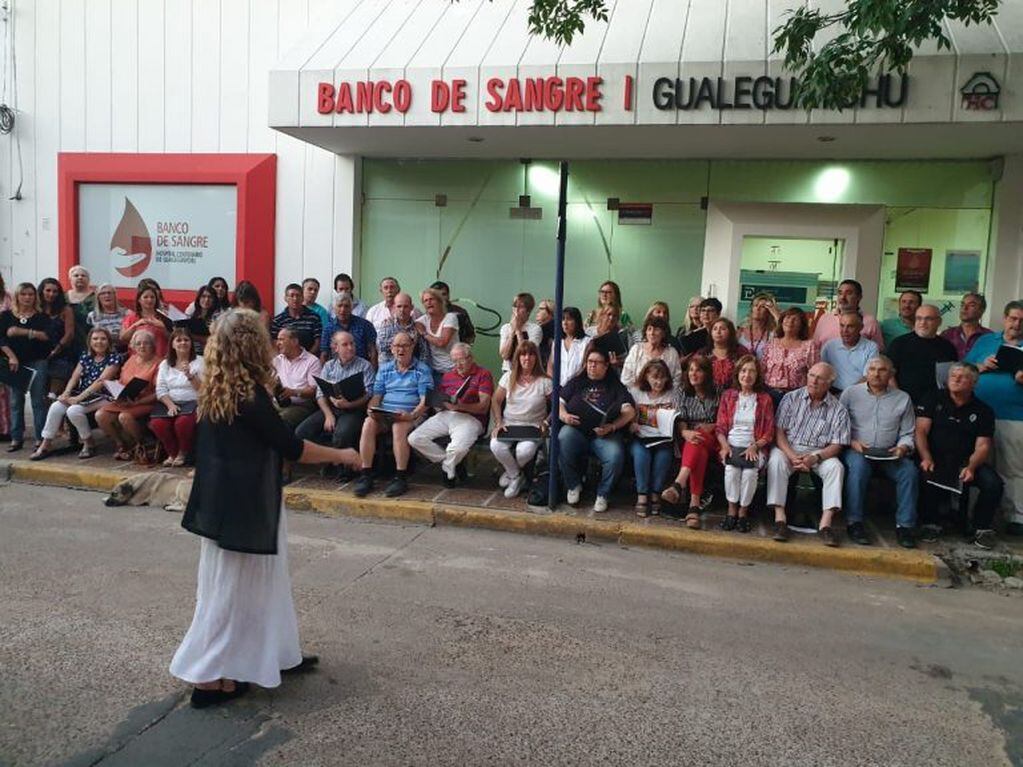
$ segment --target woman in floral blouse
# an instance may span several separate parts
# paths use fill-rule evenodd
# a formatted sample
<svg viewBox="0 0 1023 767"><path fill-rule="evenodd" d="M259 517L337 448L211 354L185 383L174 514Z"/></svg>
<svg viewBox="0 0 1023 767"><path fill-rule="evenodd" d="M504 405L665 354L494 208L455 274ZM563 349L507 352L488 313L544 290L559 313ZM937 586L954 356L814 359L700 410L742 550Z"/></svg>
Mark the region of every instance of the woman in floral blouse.
<svg viewBox="0 0 1023 767"><path fill-rule="evenodd" d="M809 336L809 324L805 313L797 307L791 307L780 315L775 336L764 351L761 362L764 374L764 382L771 392L776 404L786 392L806 386L808 369L819 360L819 350L815 343Z"/></svg>

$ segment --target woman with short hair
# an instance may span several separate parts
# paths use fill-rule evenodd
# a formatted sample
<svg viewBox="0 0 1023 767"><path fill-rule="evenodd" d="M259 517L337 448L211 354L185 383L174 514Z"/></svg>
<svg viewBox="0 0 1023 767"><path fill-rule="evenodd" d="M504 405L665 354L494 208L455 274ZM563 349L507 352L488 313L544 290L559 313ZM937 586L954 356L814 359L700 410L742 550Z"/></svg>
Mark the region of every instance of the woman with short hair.
<svg viewBox="0 0 1023 767"><path fill-rule="evenodd" d="M164 466L177 467L185 465L187 457L191 455L194 439L198 394L203 372L203 358L196 355L194 341L188 330L176 329L171 335L167 357L159 363L155 390L157 403L148 426L163 446L168 456L164 462Z"/></svg>
<svg viewBox="0 0 1023 767"><path fill-rule="evenodd" d="M622 372L622 383L629 387L636 386L642 379L639 373L648 362L656 359L664 362L669 371L671 388L675 388L681 383L682 375L681 363L678 353L670 343L670 327L666 321L658 317L648 317L643 324L643 341L631 347L624 361Z"/></svg>
<svg viewBox="0 0 1023 767"><path fill-rule="evenodd" d="M674 415L676 408L676 399L670 370L663 359L650 359L640 370L630 391L635 404L636 418L629 426L634 438L630 444L636 483L637 496L634 508L636 516L659 515L661 510L660 488L664 486L674 455L673 447ZM661 419L671 417L670 431L666 435Z"/></svg>
<svg viewBox="0 0 1023 767"><path fill-rule="evenodd" d="M75 334L73 344L75 357L88 350L89 325L87 321L88 314L94 309L96 301L96 293L90 282L90 272L83 266L79 264L70 267L68 271L68 280L69 288L65 295L74 317Z"/></svg>
<svg viewBox="0 0 1023 767"><path fill-rule="evenodd" d="M559 405L559 416L563 425L559 431L560 461L561 475L567 489L568 505L578 505L582 488L582 474L589 456L594 455L602 466L593 511L599 513L608 510L607 500L617 481L624 465L624 449L621 433L634 418L635 412L632 397L620 381L611 364L610 355L605 351L591 346L586 353L584 368L561 389Z"/></svg>
<svg viewBox="0 0 1023 767"><path fill-rule="evenodd" d="M288 569L286 516L282 498L282 461L358 465L358 453L352 449L339 450L298 439L277 415L271 392L274 382L269 333L259 313L238 308L225 313L214 326L205 354L206 374L202 382L198 412L198 447L195 474L182 526L201 537L195 612L192 622L169 667L172 675L194 685L190 704L197 709L220 704L246 693L251 682L270 689L280 684L282 672L307 669L315 665L319 658L302 655Z"/></svg>
<svg viewBox="0 0 1023 767"><path fill-rule="evenodd" d="M529 318L535 304L535 299L531 293L523 292L515 295L512 304L512 313L508 322L502 325L499 331L499 355L502 361L502 371L506 372L511 369L517 347L522 342L529 341L538 346L542 343L543 329Z"/></svg>
<svg viewBox="0 0 1023 767"><path fill-rule="evenodd" d="M156 353L156 339L148 329L141 327L132 333L131 344L131 354L121 366L118 382L125 387L135 378L146 380L146 385L134 398L110 402L97 410L96 419L99 426L116 444L115 460L127 461L132 459L132 449L142 441L144 435L143 426L140 420L148 417L156 401L155 380L161 359Z"/></svg>
<svg viewBox="0 0 1023 767"><path fill-rule="evenodd" d="M515 362L510 371L503 373L491 401L492 427L490 450L505 470L498 482L505 489L504 496L512 499L520 493L526 481L522 470L534 459L540 444L540 439L524 439L510 443L501 439L509 426L526 426L536 428L541 435L546 433L549 400L553 385L540 363L538 347L530 341L522 341L516 351Z"/></svg>
<svg viewBox="0 0 1023 767"><path fill-rule="evenodd" d="M84 459L93 458L96 450L93 432L88 416L105 405L108 401L103 383L116 377L122 363L122 356L115 350L111 334L103 328L91 328L88 340L88 350L81 354L64 390L50 406L46 416L46 422L41 432L42 440L29 460L43 460L50 455L53 441L57 437L63 420L66 416L76 431L82 443L79 458Z"/></svg>
<svg viewBox="0 0 1023 767"><path fill-rule="evenodd" d="M764 389L759 365L754 355L745 355L736 364L734 386L722 393L716 426L716 432L720 458L725 465L725 489L728 506L727 515L721 524L722 530L746 533L752 528L748 513L756 490L758 474L765 466L769 449L775 437L774 406L770 396Z"/></svg>
<svg viewBox="0 0 1023 767"><path fill-rule="evenodd" d="M819 361L819 350L816 343L809 335L809 323L805 313L797 307L792 307L781 313L773 338L765 348L761 358L764 382L778 402L785 393L806 386L808 369Z"/></svg>
<svg viewBox="0 0 1023 767"><path fill-rule="evenodd" d="M114 350L120 345L120 339L124 319L127 312L119 303L116 290L112 284L104 283L97 288L95 306L87 315L86 320L90 328L100 328L106 330L111 337Z"/></svg>
<svg viewBox="0 0 1023 767"><path fill-rule="evenodd" d="M712 498L704 493L704 484L707 467L717 456L717 442L714 436L720 397L714 384L711 361L704 355L694 355L687 360L686 371L678 398L681 444L681 466L673 483L662 492L662 499L672 504L681 504L686 488L689 492L688 511L685 521L689 529L699 529L701 525L701 511L709 505Z"/></svg>

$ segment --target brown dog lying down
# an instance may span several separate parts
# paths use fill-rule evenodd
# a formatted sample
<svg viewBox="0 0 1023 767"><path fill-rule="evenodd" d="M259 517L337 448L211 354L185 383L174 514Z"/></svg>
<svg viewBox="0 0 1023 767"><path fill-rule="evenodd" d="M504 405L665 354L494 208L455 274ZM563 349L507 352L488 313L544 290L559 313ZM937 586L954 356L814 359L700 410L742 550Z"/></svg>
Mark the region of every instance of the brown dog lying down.
<svg viewBox="0 0 1023 767"><path fill-rule="evenodd" d="M184 478L177 474L158 472L146 472L133 475L121 480L104 500L106 506L124 506L124 505L161 507L168 511L183 512L187 504L192 484L191 476Z"/></svg>

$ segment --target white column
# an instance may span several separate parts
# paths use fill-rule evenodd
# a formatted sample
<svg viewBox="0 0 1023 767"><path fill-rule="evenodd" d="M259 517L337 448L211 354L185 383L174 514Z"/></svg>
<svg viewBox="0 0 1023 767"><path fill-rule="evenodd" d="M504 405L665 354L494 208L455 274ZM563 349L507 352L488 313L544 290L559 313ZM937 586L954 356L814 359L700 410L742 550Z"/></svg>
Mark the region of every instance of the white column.
<svg viewBox="0 0 1023 767"><path fill-rule="evenodd" d="M362 157L338 155L336 159L334 202L333 245L333 275L342 272L351 274L357 286L359 281L362 202L363 198L362 185Z"/></svg>
<svg viewBox="0 0 1023 767"><path fill-rule="evenodd" d="M1004 158L1004 165L1001 177L996 181L986 282L984 289L988 305L986 325L1000 330L1002 309L1008 301L1019 299L1023 294L1023 155L1012 155Z"/></svg>

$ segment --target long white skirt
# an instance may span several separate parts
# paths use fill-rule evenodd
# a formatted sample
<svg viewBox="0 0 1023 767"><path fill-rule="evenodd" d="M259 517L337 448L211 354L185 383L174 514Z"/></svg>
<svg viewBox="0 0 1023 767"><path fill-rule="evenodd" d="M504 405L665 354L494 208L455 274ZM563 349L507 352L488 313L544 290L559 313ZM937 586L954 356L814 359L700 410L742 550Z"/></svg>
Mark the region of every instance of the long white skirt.
<svg viewBox="0 0 1023 767"><path fill-rule="evenodd" d="M282 504L278 535L278 553L274 555L248 554L221 549L214 541L202 537L198 571L197 602L192 624L172 660L169 670L174 676L192 684L212 682L222 678L254 683L265 688L277 687L281 682L280 671L298 665L302 658L299 642L297 620L292 597L287 557L286 514Z"/></svg>

